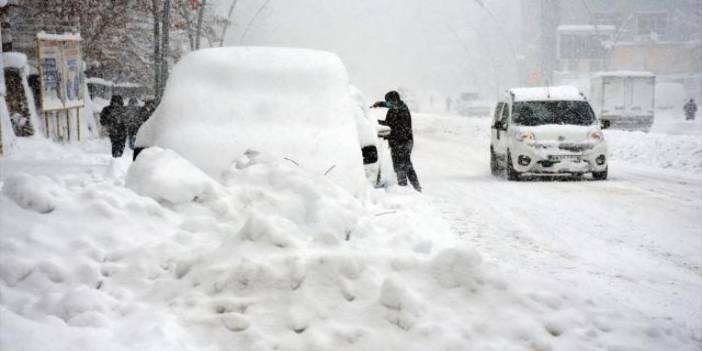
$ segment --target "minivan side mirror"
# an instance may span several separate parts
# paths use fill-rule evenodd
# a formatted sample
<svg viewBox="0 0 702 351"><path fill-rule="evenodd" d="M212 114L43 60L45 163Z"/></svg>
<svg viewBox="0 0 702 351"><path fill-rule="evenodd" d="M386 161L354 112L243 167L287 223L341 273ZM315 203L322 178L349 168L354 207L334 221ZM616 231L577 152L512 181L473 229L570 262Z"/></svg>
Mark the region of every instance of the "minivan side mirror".
<svg viewBox="0 0 702 351"><path fill-rule="evenodd" d="M610 121L608 120L602 120L600 121L601 127L601 129L606 129L610 128Z"/></svg>
<svg viewBox="0 0 702 351"><path fill-rule="evenodd" d="M502 129L502 125L501 120L500 122L499 120L494 122L493 127L495 129L500 130Z"/></svg>

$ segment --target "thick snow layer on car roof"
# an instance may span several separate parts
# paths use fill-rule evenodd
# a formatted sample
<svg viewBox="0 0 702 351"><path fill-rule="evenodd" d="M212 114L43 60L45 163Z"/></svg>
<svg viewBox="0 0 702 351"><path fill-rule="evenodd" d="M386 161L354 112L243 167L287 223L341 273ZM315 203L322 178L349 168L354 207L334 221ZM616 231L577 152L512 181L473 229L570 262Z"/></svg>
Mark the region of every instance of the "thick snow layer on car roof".
<svg viewBox="0 0 702 351"><path fill-rule="evenodd" d="M3 52L2 55L3 63L5 68L11 68L24 69L27 65L27 57L25 54L17 52Z"/></svg>
<svg viewBox="0 0 702 351"><path fill-rule="evenodd" d="M576 87L570 86L553 86L551 87L540 87L518 88L511 89L508 91L514 95L513 101L537 101L560 100L585 100L585 98Z"/></svg>
<svg viewBox="0 0 702 351"><path fill-rule="evenodd" d="M596 25L598 26L592 25L561 25L556 28L560 32L594 32L603 31L608 32L615 31L617 27L610 25Z"/></svg>
<svg viewBox="0 0 702 351"><path fill-rule="evenodd" d="M650 72L640 71L611 71L609 72L599 72L593 76L596 77L655 77L655 74Z"/></svg>
<svg viewBox="0 0 702 351"><path fill-rule="evenodd" d="M228 47L202 50L188 54L174 68L161 103L151 118L138 132L137 146L157 146L175 151L218 180L235 161L249 151L267 154L278 159L286 159L315 174L324 174L353 193L360 194L365 188L360 147L354 116L357 111L350 96L346 69L338 56L326 52L302 49L251 47Z"/></svg>

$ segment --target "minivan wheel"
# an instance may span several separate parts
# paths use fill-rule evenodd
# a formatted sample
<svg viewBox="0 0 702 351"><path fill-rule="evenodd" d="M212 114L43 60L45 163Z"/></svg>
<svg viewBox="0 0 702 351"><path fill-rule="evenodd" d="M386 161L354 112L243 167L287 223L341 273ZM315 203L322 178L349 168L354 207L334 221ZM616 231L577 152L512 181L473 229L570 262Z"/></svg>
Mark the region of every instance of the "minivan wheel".
<svg viewBox="0 0 702 351"><path fill-rule="evenodd" d="M604 171L600 172L592 172L592 176L594 180L606 180L608 176L608 166Z"/></svg>
<svg viewBox="0 0 702 351"><path fill-rule="evenodd" d="M491 173L494 177L495 176L499 175L500 171L499 164L498 164L496 156L492 147L490 149L490 167Z"/></svg>
<svg viewBox="0 0 702 351"><path fill-rule="evenodd" d="M507 171L507 179L510 181L518 181L520 178L520 172L516 171L513 167L512 158L511 160L511 155L508 151L507 158L507 163L506 167Z"/></svg>

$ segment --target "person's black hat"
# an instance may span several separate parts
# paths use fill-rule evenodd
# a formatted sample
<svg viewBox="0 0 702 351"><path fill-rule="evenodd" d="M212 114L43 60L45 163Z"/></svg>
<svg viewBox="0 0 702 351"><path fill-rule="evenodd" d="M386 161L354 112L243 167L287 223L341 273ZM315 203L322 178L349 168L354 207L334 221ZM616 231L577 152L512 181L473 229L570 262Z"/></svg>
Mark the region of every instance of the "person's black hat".
<svg viewBox="0 0 702 351"><path fill-rule="evenodd" d="M121 96L119 95L114 95L111 97L111 101L110 104L113 105L123 105L123 100Z"/></svg>
<svg viewBox="0 0 702 351"><path fill-rule="evenodd" d="M401 100L400 96L398 92L393 90L393 91L388 92L385 96L385 101L392 102L398 102Z"/></svg>

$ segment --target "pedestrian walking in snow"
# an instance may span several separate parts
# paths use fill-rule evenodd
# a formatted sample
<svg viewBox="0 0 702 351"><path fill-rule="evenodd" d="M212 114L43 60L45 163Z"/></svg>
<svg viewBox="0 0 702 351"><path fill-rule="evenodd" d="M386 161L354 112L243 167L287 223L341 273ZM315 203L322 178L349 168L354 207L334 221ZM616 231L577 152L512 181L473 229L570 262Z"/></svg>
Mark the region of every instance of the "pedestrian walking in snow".
<svg viewBox="0 0 702 351"><path fill-rule="evenodd" d="M382 125L389 126L391 130L388 140L391 151L391 155L394 169L397 175L399 185L406 186L408 180L417 191L421 192L421 188L418 178L411 161L411 153L413 146L413 138L411 116L409 109L403 101L397 91L390 91L385 96L385 101L380 101L375 103L370 107L375 108L384 107L389 109L386 115L386 119L377 121Z"/></svg>
<svg viewBox="0 0 702 351"><path fill-rule="evenodd" d="M129 99L128 104L126 108L126 115L127 139L129 148L133 150L136 136L136 134L141 124L140 119L140 107L138 106L138 102L136 98L133 97Z"/></svg>
<svg viewBox="0 0 702 351"><path fill-rule="evenodd" d="M111 141L112 149L112 156L115 158L121 157L123 153L127 136L126 115L126 109L123 103L122 97L118 95L113 95L109 105L103 109L100 115L100 122L107 130Z"/></svg>
<svg viewBox="0 0 702 351"><path fill-rule="evenodd" d="M695 99L690 99L684 106L685 116L686 114L686 120L694 120L697 110L697 106L694 100Z"/></svg>

